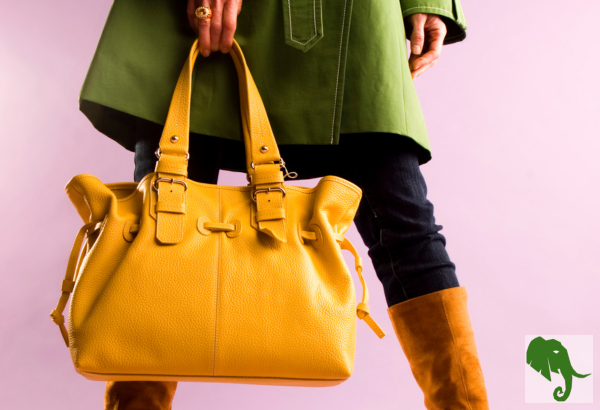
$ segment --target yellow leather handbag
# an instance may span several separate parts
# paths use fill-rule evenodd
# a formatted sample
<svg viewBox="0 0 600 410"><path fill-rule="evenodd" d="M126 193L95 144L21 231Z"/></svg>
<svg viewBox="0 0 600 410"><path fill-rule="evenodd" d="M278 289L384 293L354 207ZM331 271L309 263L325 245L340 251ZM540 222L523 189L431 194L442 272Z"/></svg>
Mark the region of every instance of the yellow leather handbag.
<svg viewBox="0 0 600 410"><path fill-rule="evenodd" d="M248 185L244 187L215 185L189 180L187 170L192 72L198 52L196 40L179 77L157 153L156 171L147 175L138 183L104 183L90 174L77 175L67 183L65 191L85 223L78 234L69 259L60 300L51 317L60 329L77 372L91 380L161 380L316 386L331 386L343 382L353 373L357 316L365 321L381 339L385 334L369 315L368 292L363 280L361 259L345 234L353 220L363 193L358 186L337 176L324 176L314 188L285 185L284 178L289 175L280 154L261 99L237 41L230 50L239 78ZM363 286L363 299L357 306L352 277L342 255L343 248L354 253L355 266ZM72 292L67 331L62 313Z"/></svg>

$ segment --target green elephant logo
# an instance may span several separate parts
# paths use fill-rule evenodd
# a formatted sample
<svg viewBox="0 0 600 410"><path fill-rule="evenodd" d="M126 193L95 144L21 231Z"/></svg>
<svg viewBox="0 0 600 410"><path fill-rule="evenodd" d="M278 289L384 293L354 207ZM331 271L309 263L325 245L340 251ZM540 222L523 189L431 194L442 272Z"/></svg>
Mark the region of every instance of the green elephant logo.
<svg viewBox="0 0 600 410"><path fill-rule="evenodd" d="M567 400L571 392L573 377L584 378L592 373L583 375L576 372L571 365L568 353L565 347L558 341L554 339L545 340L541 337L537 337L530 342L527 349L526 358L526 363L551 382L551 372L559 374L559 370L565 381L565 390L563 394L563 388L559 385L554 391L553 397L557 401L562 402Z"/></svg>

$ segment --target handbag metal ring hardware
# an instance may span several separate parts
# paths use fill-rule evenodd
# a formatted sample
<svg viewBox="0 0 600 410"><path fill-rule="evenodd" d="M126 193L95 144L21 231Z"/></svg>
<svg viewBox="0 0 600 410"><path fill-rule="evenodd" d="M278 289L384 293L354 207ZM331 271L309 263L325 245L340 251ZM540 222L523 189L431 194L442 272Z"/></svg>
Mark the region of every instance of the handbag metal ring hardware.
<svg viewBox="0 0 600 410"><path fill-rule="evenodd" d="M285 165L285 163L281 157L279 164L280 164L280 169L284 169L285 171L284 179L286 177L288 177L293 179L295 178L299 175L298 174L297 172L292 172L290 173L287 169Z"/></svg>
<svg viewBox="0 0 600 410"><path fill-rule="evenodd" d="M283 188L277 187L268 187L270 188L262 189L258 189L253 192L253 199L256 203L257 199L256 198L256 193L261 192L269 192L273 190L278 190L282 192L283 194L282 198L285 197L286 192L285 191Z"/></svg>
<svg viewBox="0 0 600 410"><path fill-rule="evenodd" d="M156 157L160 160L160 155L161 157L162 152L159 147L155 152ZM189 160L190 155L189 152L187 152L185 158L186 161Z"/></svg>
<svg viewBox="0 0 600 410"><path fill-rule="evenodd" d="M184 186L184 191L188 190L187 189L187 185L185 181L172 178L159 178L154 181L153 187L158 193L158 188L157 183L160 182L171 182L171 184L176 183Z"/></svg>
<svg viewBox="0 0 600 410"><path fill-rule="evenodd" d="M280 166L280 169L284 169L285 173L284 178L287 177L294 179L298 176L298 172L292 172L290 173L287 169L285 165L285 161L281 157L279 162ZM251 165L251 169L255 169L254 163L252 160ZM250 179L247 173L246 179L250 182Z"/></svg>

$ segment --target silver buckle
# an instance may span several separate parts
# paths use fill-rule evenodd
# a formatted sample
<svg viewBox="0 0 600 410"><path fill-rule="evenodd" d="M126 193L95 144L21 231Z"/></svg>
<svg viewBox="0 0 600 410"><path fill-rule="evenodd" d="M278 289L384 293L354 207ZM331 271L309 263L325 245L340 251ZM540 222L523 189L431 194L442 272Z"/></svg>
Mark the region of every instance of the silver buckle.
<svg viewBox="0 0 600 410"><path fill-rule="evenodd" d="M268 192L276 190L281 191L283 194L282 198L285 197L286 192L285 191L283 188L277 187L270 187L268 188L264 188L255 190L252 197L255 202L257 201L256 197L256 193L261 192Z"/></svg>
<svg viewBox="0 0 600 410"><path fill-rule="evenodd" d="M172 178L159 178L155 180L153 184L153 188L158 192L158 187L157 183L160 182L171 182L171 184L176 183L184 186L184 193L187 189L187 185L185 181Z"/></svg>

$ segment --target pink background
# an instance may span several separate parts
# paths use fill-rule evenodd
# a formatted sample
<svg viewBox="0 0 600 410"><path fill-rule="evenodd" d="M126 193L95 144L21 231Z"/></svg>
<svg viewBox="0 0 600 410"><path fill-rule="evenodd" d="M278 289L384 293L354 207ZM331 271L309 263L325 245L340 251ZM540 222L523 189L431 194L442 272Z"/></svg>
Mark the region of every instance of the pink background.
<svg viewBox="0 0 600 410"><path fill-rule="evenodd" d="M597 130L600 88L597 32L600 2L585 0L574 3L537 1L462 1L469 23L467 41L446 47L437 66L416 80L429 130L434 159L422 168L435 210L461 283L468 288L470 311L492 408L541 409L546 405L524 404L523 339L525 334L598 334L600 330L598 220L600 134ZM0 151L1 276L0 299L0 394L4 409L101 409L104 383L88 381L74 372L69 353L48 314L56 305L68 255L81 222L62 188L72 176L89 172L105 182L132 181L134 155L94 130L78 109L78 94L110 7L110 1L82 2L59 0L50 2L0 2L0 133L4 147ZM383 292L354 225L349 236L365 260L365 274L372 293L372 313L389 334L381 341L360 321L354 376L338 387L320 389L189 383L181 383L174 404L174 409L423 409L422 398L388 320ZM222 173L219 184L246 185L244 174ZM314 185L316 180L292 182L299 185ZM594 405L578 404L577 409L591 409ZM594 338L597 352L600 337Z"/></svg>

